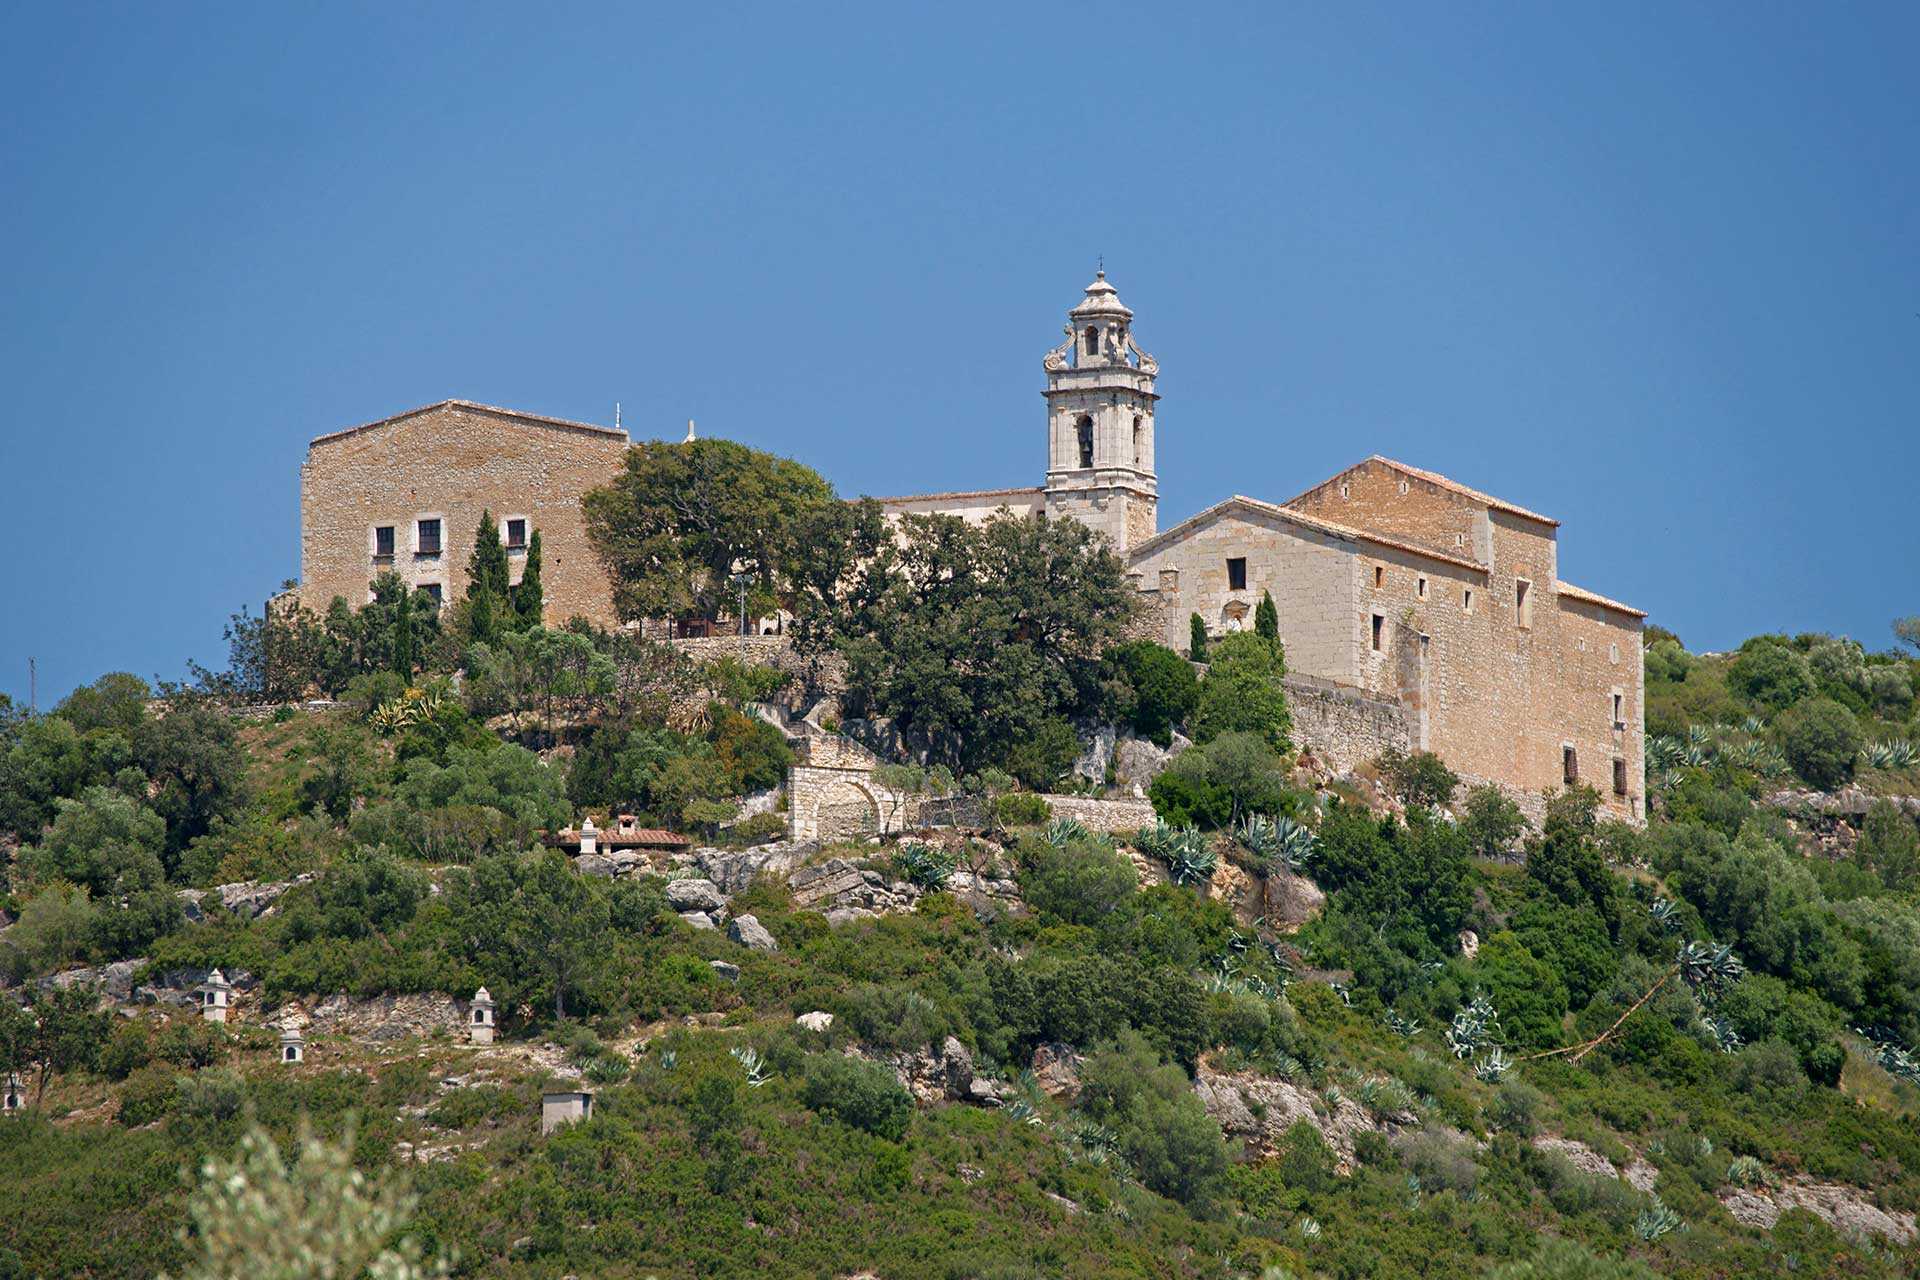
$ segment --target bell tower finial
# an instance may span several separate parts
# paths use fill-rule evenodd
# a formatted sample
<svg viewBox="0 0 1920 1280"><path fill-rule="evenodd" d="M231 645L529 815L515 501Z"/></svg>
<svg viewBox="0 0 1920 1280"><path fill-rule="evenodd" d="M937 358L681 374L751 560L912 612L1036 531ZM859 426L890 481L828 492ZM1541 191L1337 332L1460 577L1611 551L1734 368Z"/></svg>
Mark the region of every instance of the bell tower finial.
<svg viewBox="0 0 1920 1280"><path fill-rule="evenodd" d="M1094 281L1084 288L1084 299L1068 313L1064 342L1047 354L1045 361L1049 423L1049 458L1045 493L1047 514L1070 516L1105 535L1121 553L1157 531L1157 483L1154 450L1157 362L1137 345L1130 330L1134 313L1119 300L1116 288L1106 279L1102 254Z"/></svg>

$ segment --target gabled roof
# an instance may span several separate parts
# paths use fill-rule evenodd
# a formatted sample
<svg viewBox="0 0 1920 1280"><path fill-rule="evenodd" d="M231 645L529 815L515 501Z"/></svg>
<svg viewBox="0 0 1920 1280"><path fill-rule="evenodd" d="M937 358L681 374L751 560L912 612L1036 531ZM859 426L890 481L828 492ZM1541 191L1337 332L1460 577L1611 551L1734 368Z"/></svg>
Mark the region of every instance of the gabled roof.
<svg viewBox="0 0 1920 1280"><path fill-rule="evenodd" d="M413 417L444 408L455 408L501 416L517 420L611 436L623 440L628 438L626 430L546 416L459 399L447 399L374 421L316 436L310 442L310 446L331 441L374 428L388 425Z"/></svg>
<svg viewBox="0 0 1920 1280"><path fill-rule="evenodd" d="M1556 579L1555 590L1558 595L1644 619L1646 612L1623 603Z"/></svg>
<svg viewBox="0 0 1920 1280"><path fill-rule="evenodd" d="M1289 505L1328 485L1361 466L1371 463L1379 464L1408 476L1430 483L1493 509L1552 526L1559 526L1559 520L1538 513L1461 484L1435 472L1411 466L1377 454L1371 456L1361 463L1345 468L1327 480L1313 486L1292 498L1285 505Z"/></svg>
<svg viewBox="0 0 1920 1280"><path fill-rule="evenodd" d="M1130 564L1169 545L1198 524L1236 507L1272 517L1345 541L1381 546L1481 572L1487 571L1485 566L1473 560L1448 554L1428 547L1340 524L1284 506L1240 495L1235 495L1200 512L1128 550L1127 559Z"/></svg>

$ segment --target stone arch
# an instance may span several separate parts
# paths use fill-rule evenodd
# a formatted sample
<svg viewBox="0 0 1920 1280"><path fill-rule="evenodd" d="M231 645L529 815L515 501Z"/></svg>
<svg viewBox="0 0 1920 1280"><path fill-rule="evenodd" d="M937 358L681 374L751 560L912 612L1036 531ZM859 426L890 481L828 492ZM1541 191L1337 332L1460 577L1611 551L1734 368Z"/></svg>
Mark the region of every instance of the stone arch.
<svg viewBox="0 0 1920 1280"><path fill-rule="evenodd" d="M884 807L869 784L853 777L843 776L833 779L820 788L812 806L811 827L819 839L826 840L881 832Z"/></svg>

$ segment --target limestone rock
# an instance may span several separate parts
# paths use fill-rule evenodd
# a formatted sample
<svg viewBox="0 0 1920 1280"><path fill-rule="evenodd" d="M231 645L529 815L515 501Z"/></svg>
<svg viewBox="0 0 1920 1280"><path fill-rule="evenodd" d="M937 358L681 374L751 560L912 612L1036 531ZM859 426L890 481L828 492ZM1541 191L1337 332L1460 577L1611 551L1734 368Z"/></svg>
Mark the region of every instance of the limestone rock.
<svg viewBox="0 0 1920 1280"><path fill-rule="evenodd" d="M198 922L205 919L205 902L210 894L218 897L223 907L243 919L256 919L268 914L280 897L293 888L310 883L318 877L313 873L305 873L289 881L264 883L247 881L224 884L207 891L189 889L176 892L188 922Z"/></svg>
<svg viewBox="0 0 1920 1280"><path fill-rule="evenodd" d="M1462 955L1465 959L1472 960L1478 953L1480 942L1477 933L1470 929L1464 929L1460 931L1458 939Z"/></svg>
<svg viewBox="0 0 1920 1280"><path fill-rule="evenodd" d="M846 859L835 858L814 866L801 868L790 875L789 884L795 908L820 912L836 924L858 919L911 910L921 894L917 888L905 882L890 883L877 872L862 870Z"/></svg>
<svg viewBox="0 0 1920 1280"><path fill-rule="evenodd" d="M699 911L679 912L679 918L693 928L700 930L709 930L717 927L714 921L707 913Z"/></svg>
<svg viewBox="0 0 1920 1280"><path fill-rule="evenodd" d="M912 1094L917 1105L929 1106L948 1101L971 1101L985 1104L998 1101L998 1088L976 1089L972 1055L956 1038L948 1036L937 1050L928 1047L882 1055L849 1050L852 1054L878 1061L891 1068L900 1084Z"/></svg>
<svg viewBox="0 0 1920 1280"><path fill-rule="evenodd" d="M1906 1245L1916 1238L1916 1216L1910 1212L1883 1209L1872 1203L1867 1193L1853 1187L1794 1179L1772 1188L1723 1188L1718 1197L1733 1218L1744 1225L1770 1230L1784 1211L1801 1207L1828 1222L1838 1233L1855 1238L1878 1235Z"/></svg>
<svg viewBox="0 0 1920 1280"><path fill-rule="evenodd" d="M734 917L728 928L728 935L735 942L754 950L778 951L778 944L769 931L762 926L755 916L750 914Z"/></svg>
<svg viewBox="0 0 1920 1280"><path fill-rule="evenodd" d="M1039 1088L1050 1097L1070 1102L1076 1099L1080 1090L1079 1069L1085 1060L1084 1055L1065 1043L1042 1043L1035 1049L1031 1062L1031 1069Z"/></svg>
<svg viewBox="0 0 1920 1280"><path fill-rule="evenodd" d="M1244 1140L1253 1151L1266 1158L1277 1153L1286 1131L1303 1119L1315 1128L1336 1154L1337 1168L1346 1173L1352 1168L1356 1135L1368 1131L1395 1134L1407 1127L1402 1120L1376 1119L1353 1099L1345 1098L1331 1105L1309 1090L1286 1081L1249 1074L1218 1073L1203 1059L1193 1085L1207 1112L1229 1137Z"/></svg>
<svg viewBox="0 0 1920 1280"><path fill-rule="evenodd" d="M740 975L740 967L727 961L717 960L710 960L708 963L718 977L725 981L738 982Z"/></svg>
<svg viewBox="0 0 1920 1280"><path fill-rule="evenodd" d="M1582 1142L1562 1137L1541 1136L1533 1139L1533 1145L1536 1149L1562 1156L1576 1169L1584 1174L1619 1178L1621 1172L1608 1157Z"/></svg>
<svg viewBox="0 0 1920 1280"><path fill-rule="evenodd" d="M1117 735L1115 728L1110 725L1078 726L1082 749L1072 768L1073 774L1099 786L1105 783L1108 770L1114 763Z"/></svg>
<svg viewBox="0 0 1920 1280"><path fill-rule="evenodd" d="M1170 753L1145 739L1126 737L1118 740L1114 749L1113 768L1116 785L1126 788L1146 788L1164 769L1172 757Z"/></svg>
<svg viewBox="0 0 1920 1280"><path fill-rule="evenodd" d="M730 897L744 891L760 876L787 874L818 850L817 842L808 841L760 846L750 850L726 850L704 847L673 855L674 866L692 871L715 884L722 893Z"/></svg>
<svg viewBox="0 0 1920 1280"><path fill-rule="evenodd" d="M610 850L588 854L583 854L572 859L575 870L582 874L614 878L623 877L648 871L652 866L645 854L630 850Z"/></svg>
<svg viewBox="0 0 1920 1280"><path fill-rule="evenodd" d="M825 1032L832 1024L834 1020L834 1015L823 1011L814 1011L798 1015L795 1020L797 1025L807 1030L817 1032Z"/></svg>
<svg viewBox="0 0 1920 1280"><path fill-rule="evenodd" d="M666 896L669 906L677 912L704 912L710 914L720 911L726 906L726 898L710 879L681 879L670 881L666 887Z"/></svg>

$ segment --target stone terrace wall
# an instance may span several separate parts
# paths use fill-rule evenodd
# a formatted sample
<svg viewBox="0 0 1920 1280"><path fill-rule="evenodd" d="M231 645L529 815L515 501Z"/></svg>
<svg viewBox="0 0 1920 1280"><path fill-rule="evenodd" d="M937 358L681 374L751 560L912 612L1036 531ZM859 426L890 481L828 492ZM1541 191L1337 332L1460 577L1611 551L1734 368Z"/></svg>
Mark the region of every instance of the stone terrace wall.
<svg viewBox="0 0 1920 1280"><path fill-rule="evenodd" d="M1043 797L1049 805L1055 818L1073 818L1092 831L1111 833L1130 833L1153 823L1155 815L1151 802L1143 798L1107 798L1048 794Z"/></svg>
<svg viewBox="0 0 1920 1280"><path fill-rule="evenodd" d="M1408 752L1416 746L1411 713L1396 703L1373 698L1360 691L1307 676L1288 675L1284 681L1296 745L1306 747L1338 773L1348 772L1392 746Z"/></svg>

